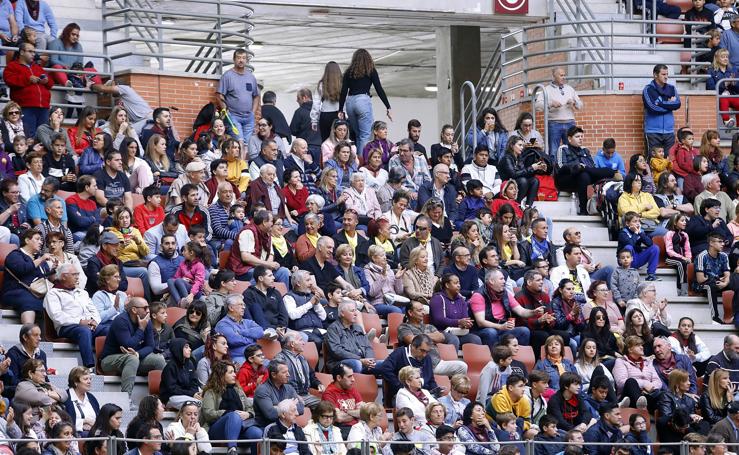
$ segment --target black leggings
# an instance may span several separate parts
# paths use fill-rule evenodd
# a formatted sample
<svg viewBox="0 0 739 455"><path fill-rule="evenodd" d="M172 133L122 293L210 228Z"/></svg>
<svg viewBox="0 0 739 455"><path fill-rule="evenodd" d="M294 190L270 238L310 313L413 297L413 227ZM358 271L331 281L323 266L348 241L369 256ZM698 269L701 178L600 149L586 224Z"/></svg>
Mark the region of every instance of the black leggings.
<svg viewBox="0 0 739 455"><path fill-rule="evenodd" d="M518 187L518 194L517 201L520 203L525 197L527 206L531 206L537 199L539 186L539 180L534 176L530 176L526 177L520 177L515 179Z"/></svg>
<svg viewBox="0 0 739 455"><path fill-rule="evenodd" d="M641 396L646 397L649 411L651 413L656 409L657 403L658 391L654 391L650 393L643 392L635 378L628 378L624 384L624 385L620 399L628 397L631 402L631 407L636 407L637 400Z"/></svg>
<svg viewBox="0 0 739 455"><path fill-rule="evenodd" d="M612 178L615 172L613 169L604 168L586 167L574 173L571 173L563 169L555 176L556 185L559 190L572 191L577 193L579 201L579 209L580 213L586 213L588 190L588 186L604 179Z"/></svg>

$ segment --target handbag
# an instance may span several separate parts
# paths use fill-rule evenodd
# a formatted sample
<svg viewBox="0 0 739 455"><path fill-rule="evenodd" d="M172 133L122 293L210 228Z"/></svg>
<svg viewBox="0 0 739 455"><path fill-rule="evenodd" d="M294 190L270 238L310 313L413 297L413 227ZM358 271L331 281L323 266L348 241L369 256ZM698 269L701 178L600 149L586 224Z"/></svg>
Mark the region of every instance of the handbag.
<svg viewBox="0 0 739 455"><path fill-rule="evenodd" d="M4 269L23 287L28 291L35 297L39 299L44 298L48 291L52 284L45 278L38 278L31 282L31 284L27 285L14 274L9 268Z"/></svg>

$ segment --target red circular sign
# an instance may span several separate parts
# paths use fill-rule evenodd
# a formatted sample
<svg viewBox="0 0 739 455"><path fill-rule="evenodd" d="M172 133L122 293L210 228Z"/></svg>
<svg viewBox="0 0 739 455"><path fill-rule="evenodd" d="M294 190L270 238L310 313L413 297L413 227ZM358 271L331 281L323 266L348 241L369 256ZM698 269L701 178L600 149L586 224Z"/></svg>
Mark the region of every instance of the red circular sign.
<svg viewBox="0 0 739 455"><path fill-rule="evenodd" d="M528 0L494 0L494 12L501 14L528 14Z"/></svg>

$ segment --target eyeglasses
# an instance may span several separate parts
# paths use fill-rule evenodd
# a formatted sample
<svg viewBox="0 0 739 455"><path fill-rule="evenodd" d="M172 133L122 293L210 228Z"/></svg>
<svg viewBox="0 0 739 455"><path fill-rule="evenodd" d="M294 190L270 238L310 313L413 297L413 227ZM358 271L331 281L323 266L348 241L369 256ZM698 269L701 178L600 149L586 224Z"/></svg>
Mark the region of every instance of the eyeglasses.
<svg viewBox="0 0 739 455"><path fill-rule="evenodd" d="M320 415L320 418L330 419L334 419L334 416L332 415Z"/></svg>
<svg viewBox="0 0 739 455"><path fill-rule="evenodd" d="M601 292L606 293L610 290L606 289L596 289L596 292Z"/></svg>
<svg viewBox="0 0 739 455"><path fill-rule="evenodd" d="M416 229L418 231L425 231L429 229L430 228L426 227L417 226Z"/></svg>
<svg viewBox="0 0 739 455"><path fill-rule="evenodd" d="M577 232L573 232L572 235L575 235L580 236L581 234L581 232L579 231L575 231Z"/></svg>
<svg viewBox="0 0 739 455"><path fill-rule="evenodd" d="M144 305L146 306L134 306L134 308L141 309L147 309L147 310L149 309L149 305Z"/></svg>
<svg viewBox="0 0 739 455"><path fill-rule="evenodd" d="M250 357L256 357L263 358L266 356L262 353L256 353L258 354L254 354Z"/></svg>
<svg viewBox="0 0 739 455"><path fill-rule="evenodd" d="M200 316L203 314L201 310L196 309L192 309L190 312L190 314L194 314Z"/></svg>
<svg viewBox="0 0 739 455"><path fill-rule="evenodd" d="M20 111L10 111L12 112L8 112L8 115L20 115Z"/></svg>
<svg viewBox="0 0 739 455"><path fill-rule="evenodd" d="M596 317L595 315L595 320L605 320L605 317L602 315L597 315Z"/></svg>

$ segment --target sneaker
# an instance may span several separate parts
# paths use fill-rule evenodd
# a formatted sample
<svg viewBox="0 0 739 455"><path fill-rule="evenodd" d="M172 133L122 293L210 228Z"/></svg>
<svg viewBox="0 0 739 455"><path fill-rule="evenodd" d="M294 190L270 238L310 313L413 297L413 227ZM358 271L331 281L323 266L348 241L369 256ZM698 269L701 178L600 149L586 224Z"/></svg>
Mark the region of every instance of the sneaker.
<svg viewBox="0 0 739 455"><path fill-rule="evenodd" d="M67 80L66 84L65 82L66 87L73 87L73 84L71 80Z"/></svg>
<svg viewBox="0 0 739 455"><path fill-rule="evenodd" d="M725 126L730 129L735 127L736 126L736 122L735 118L731 117L726 121L724 123Z"/></svg>
<svg viewBox="0 0 739 455"><path fill-rule="evenodd" d="M387 345L387 334L384 334L380 336L379 339L378 338L380 344Z"/></svg>
<svg viewBox="0 0 739 455"><path fill-rule="evenodd" d="M274 328L269 328L265 330L262 338L266 339L267 340L276 340L278 336Z"/></svg>
<svg viewBox="0 0 739 455"><path fill-rule="evenodd" d="M724 325L724 322L718 318L712 318L712 324L715 325Z"/></svg>
<svg viewBox="0 0 739 455"><path fill-rule="evenodd" d="M647 409L647 398L644 396L640 396L637 400L637 401L636 405L637 409Z"/></svg>
<svg viewBox="0 0 739 455"><path fill-rule="evenodd" d="M371 344L373 341L376 337L376 330L377 329L373 328L368 332L367 332L366 336Z"/></svg>
<svg viewBox="0 0 739 455"><path fill-rule="evenodd" d="M230 447L226 453L228 455L236 455L238 452L237 448L235 447Z"/></svg>
<svg viewBox="0 0 739 455"><path fill-rule="evenodd" d="M624 397L618 404L620 409L621 408L626 408L630 407L630 398L628 397Z"/></svg>
<svg viewBox="0 0 739 455"><path fill-rule="evenodd" d="M645 280L646 281L661 281L661 278L658 277L654 274L648 274Z"/></svg>

